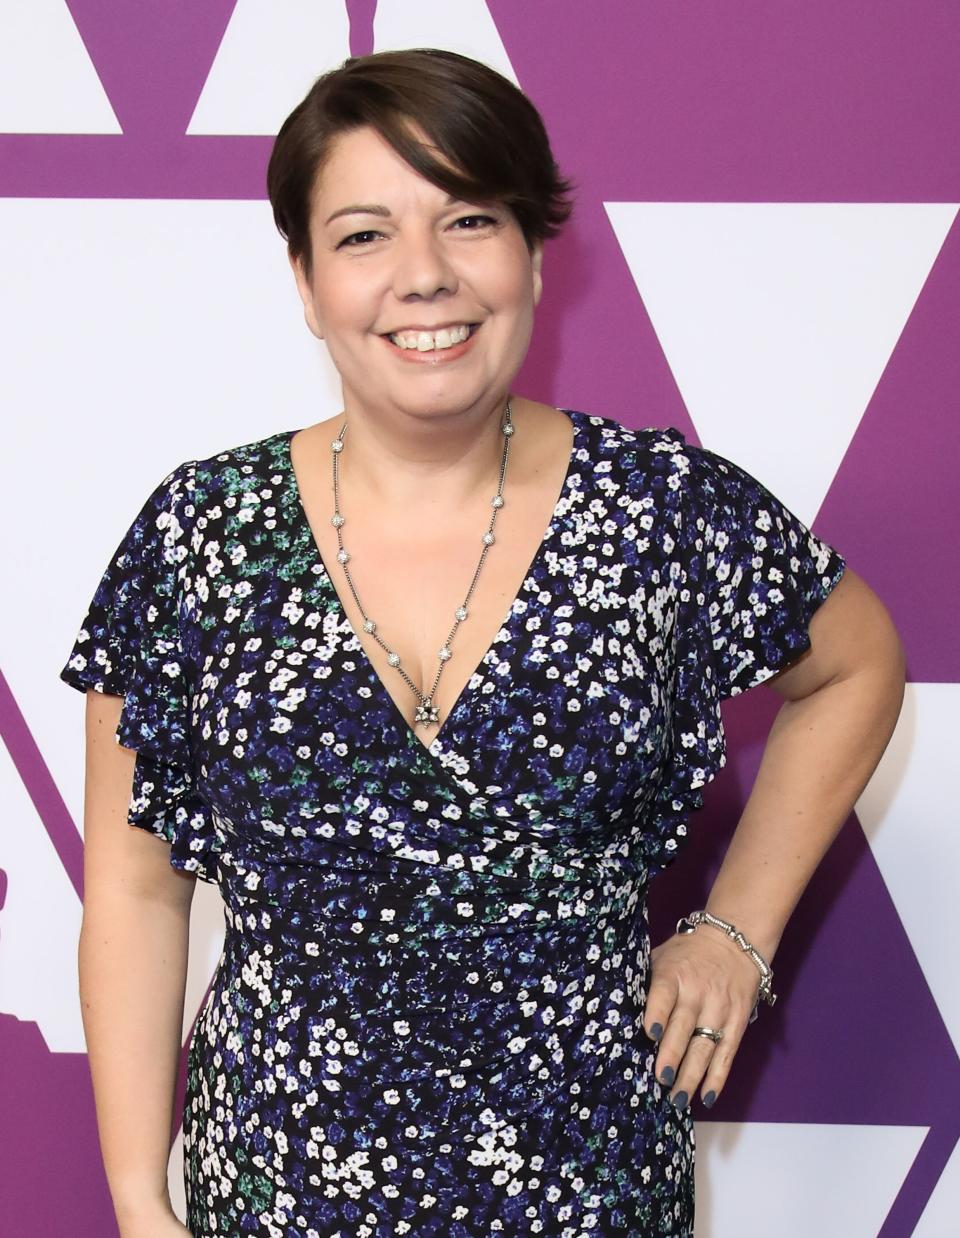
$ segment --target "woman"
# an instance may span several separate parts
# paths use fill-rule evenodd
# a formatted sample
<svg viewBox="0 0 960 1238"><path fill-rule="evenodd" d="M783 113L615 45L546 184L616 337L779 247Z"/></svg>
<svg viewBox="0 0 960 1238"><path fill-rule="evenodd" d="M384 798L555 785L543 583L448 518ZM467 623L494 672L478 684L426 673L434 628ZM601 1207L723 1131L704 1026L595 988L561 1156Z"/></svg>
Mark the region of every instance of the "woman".
<svg viewBox="0 0 960 1238"><path fill-rule="evenodd" d="M753 476L671 428L630 430L611 420L513 394L540 297L543 248L571 211L540 119L529 100L492 70L456 54L426 49L356 58L318 80L279 131L267 181L310 331L325 342L343 381L343 411L333 418L179 465L155 487L110 561L61 677L87 694L86 896L81 946L83 1001L105 1163L124 1236L181 1233L166 1195L167 1152L182 1011L189 908L196 877L218 883L226 905L224 954L191 1043L183 1122L189 1232L195 1235L679 1235L693 1232L694 1096L713 1106L759 1002L774 1002L771 962L790 912L879 760L900 711L903 649L884 607L864 582ZM725 760L719 702L767 680L783 698L756 783L707 903L651 951L645 889L686 838L688 816Z"/></svg>

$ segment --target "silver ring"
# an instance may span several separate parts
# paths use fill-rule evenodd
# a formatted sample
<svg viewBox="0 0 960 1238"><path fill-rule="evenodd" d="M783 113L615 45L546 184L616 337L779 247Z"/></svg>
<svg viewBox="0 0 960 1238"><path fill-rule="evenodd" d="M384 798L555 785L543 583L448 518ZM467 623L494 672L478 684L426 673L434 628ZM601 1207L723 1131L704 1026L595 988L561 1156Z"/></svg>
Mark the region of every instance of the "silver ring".
<svg viewBox="0 0 960 1238"><path fill-rule="evenodd" d="M698 1026L693 1029L692 1035L697 1036L702 1036L711 1040L716 1044L720 1042L724 1034L724 1029L715 1029L703 1026Z"/></svg>

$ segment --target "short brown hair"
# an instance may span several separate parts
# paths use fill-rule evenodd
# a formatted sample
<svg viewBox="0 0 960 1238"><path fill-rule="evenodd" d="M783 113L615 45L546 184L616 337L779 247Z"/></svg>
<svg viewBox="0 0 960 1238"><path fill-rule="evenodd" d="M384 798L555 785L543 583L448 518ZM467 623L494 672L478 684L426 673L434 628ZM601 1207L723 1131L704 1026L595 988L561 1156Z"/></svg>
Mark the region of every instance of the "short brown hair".
<svg viewBox="0 0 960 1238"><path fill-rule="evenodd" d="M276 225L292 257L301 259L309 278L313 267L309 225L313 189L337 134L363 126L373 127L417 173L462 201L497 201L512 209L530 250L534 242L557 235L573 210L569 196L575 183L560 176L541 116L531 101L505 77L483 63L451 51L432 48L415 48L347 58L340 67L318 77L304 98L284 121L274 142L267 169L267 189ZM419 126L455 170L438 161L409 131L411 121Z"/></svg>

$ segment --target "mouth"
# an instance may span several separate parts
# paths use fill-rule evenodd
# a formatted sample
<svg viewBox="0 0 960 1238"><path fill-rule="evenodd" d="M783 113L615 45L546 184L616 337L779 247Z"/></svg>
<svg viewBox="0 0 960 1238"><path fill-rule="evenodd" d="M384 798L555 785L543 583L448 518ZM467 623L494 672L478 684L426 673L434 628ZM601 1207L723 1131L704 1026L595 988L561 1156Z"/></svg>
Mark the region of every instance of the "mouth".
<svg viewBox="0 0 960 1238"><path fill-rule="evenodd" d="M442 328L432 332L413 330L381 335L393 350L409 360L434 361L452 359L464 353L480 327L481 323L465 323L447 328Z"/></svg>

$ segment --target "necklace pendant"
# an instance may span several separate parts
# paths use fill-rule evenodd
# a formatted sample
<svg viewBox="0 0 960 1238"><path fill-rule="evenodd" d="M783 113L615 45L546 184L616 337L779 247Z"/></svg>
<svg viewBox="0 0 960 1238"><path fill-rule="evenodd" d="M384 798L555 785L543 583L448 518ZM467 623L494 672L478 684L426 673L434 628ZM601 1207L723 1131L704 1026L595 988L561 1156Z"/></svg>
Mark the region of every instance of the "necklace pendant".
<svg viewBox="0 0 960 1238"><path fill-rule="evenodd" d="M416 711L415 722L427 724L437 724L439 721L439 713L437 708L433 706L431 698L425 698Z"/></svg>

